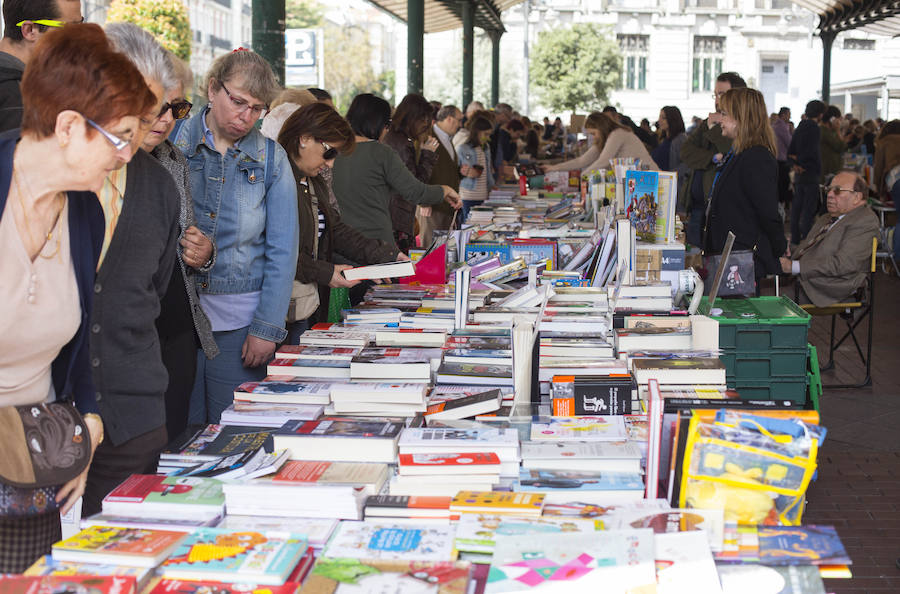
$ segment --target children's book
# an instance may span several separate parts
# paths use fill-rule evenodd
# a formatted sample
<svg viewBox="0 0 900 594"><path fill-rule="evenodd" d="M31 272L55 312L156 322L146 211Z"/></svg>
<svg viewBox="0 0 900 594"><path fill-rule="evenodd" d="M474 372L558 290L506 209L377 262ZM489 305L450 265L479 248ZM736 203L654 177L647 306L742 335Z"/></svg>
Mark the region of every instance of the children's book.
<svg viewBox="0 0 900 594"><path fill-rule="evenodd" d="M659 174L655 171L633 171L626 171L626 194L625 198L626 212L638 239L651 242L656 240L656 226L659 186Z"/></svg>
<svg viewBox="0 0 900 594"><path fill-rule="evenodd" d="M107 594L134 594L136 590L135 577L122 575L110 576L82 575L56 575L34 576L0 575L0 592L7 594L62 594L72 593Z"/></svg>
<svg viewBox="0 0 900 594"><path fill-rule="evenodd" d="M345 558L388 561L413 561L444 562L456 560L456 553L453 547L453 530L450 526L432 525L426 526L406 525L400 526L385 522L367 522L343 521L323 552L323 557L334 558Z"/></svg>
<svg viewBox="0 0 900 594"><path fill-rule="evenodd" d="M187 535L183 532L100 526L94 526L82 530L68 539L55 543L52 548L53 560L105 564L119 564L140 567L153 567L157 565L171 553Z"/></svg>
<svg viewBox="0 0 900 594"><path fill-rule="evenodd" d="M545 517L528 517L506 516L494 514L462 514L457 524L455 543L457 550L470 553L493 554L496 535L516 536L532 535L536 538L545 533L564 533L593 532L597 530L597 523L592 519L583 518Z"/></svg>
<svg viewBox="0 0 900 594"><path fill-rule="evenodd" d="M470 578L471 567L469 562L431 562L376 560L364 560L345 558L323 558L318 561L304 584L300 594L390 594L467 594Z"/></svg>
<svg viewBox="0 0 900 594"><path fill-rule="evenodd" d="M497 537L485 594L496 594L510 592L653 592L656 584L653 533L648 529L567 534L544 534L539 538L523 538L517 535L502 535Z"/></svg>
<svg viewBox="0 0 900 594"><path fill-rule="evenodd" d="M156 585L148 594L296 594L301 585L296 582L287 582L282 585L268 585L262 586L257 584L243 583L234 584L207 580L202 581L186 580L164 579L159 581Z"/></svg>
<svg viewBox="0 0 900 594"><path fill-rule="evenodd" d="M835 528L829 525L807 525L803 526L758 526L760 557L760 565L816 565L851 564L852 562L848 556Z"/></svg>
<svg viewBox="0 0 900 594"><path fill-rule="evenodd" d="M42 576L64 577L77 575L82 576L118 576L135 578L137 590L142 590L152 576L151 568L111 564L85 563L55 560L51 555L45 555L39 559L22 574L29 577ZM4 591L1 586L0 591Z"/></svg>
<svg viewBox="0 0 900 594"><path fill-rule="evenodd" d="M723 594L825 594L826 590L818 567L810 565L778 566L767 566L755 564L718 564L717 569Z"/></svg>
<svg viewBox="0 0 900 594"><path fill-rule="evenodd" d="M451 512L466 513L510 514L526 516L540 516L543 505L544 497L543 493L518 493L491 491L461 491L452 499L450 507Z"/></svg>
<svg viewBox="0 0 900 594"><path fill-rule="evenodd" d="M532 423L531 440L594 441L625 441L628 437L623 417L619 414L609 416L552 417L540 417Z"/></svg>
<svg viewBox="0 0 900 594"><path fill-rule="evenodd" d="M322 549L338 525L339 520L331 518L270 517L262 516L236 515L228 514L216 527L220 529L236 532L273 532L284 531L299 536L305 536L310 547L317 549Z"/></svg>
<svg viewBox="0 0 900 594"><path fill-rule="evenodd" d="M225 503L221 481L212 478L198 477L182 477L155 475L132 475L107 495L102 502L103 511L110 514L135 515L144 515L194 518L202 516L207 517L222 515Z"/></svg>
<svg viewBox="0 0 900 594"><path fill-rule="evenodd" d="M723 510L703 509L672 509L655 511L647 510L620 510L610 514L606 522L609 528L614 529L649 528L653 530L655 534L662 534L700 531L706 535L709 550L716 552L722 551L723 545L724 519Z"/></svg>
<svg viewBox="0 0 900 594"><path fill-rule="evenodd" d="M160 567L163 577L168 579L211 580L233 583L237 582L270 585L282 585L307 549L307 539L303 537L284 532L242 532L211 528L202 528L188 536L177 549Z"/></svg>

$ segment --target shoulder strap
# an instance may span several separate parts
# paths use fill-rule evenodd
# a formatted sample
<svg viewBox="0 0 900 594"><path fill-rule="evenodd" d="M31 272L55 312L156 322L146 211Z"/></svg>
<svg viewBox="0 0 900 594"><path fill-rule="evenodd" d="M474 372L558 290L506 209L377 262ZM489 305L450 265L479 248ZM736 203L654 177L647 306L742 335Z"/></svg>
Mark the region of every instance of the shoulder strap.
<svg viewBox="0 0 900 594"><path fill-rule="evenodd" d="M275 141L269 138L266 138L265 151L264 180L266 191L268 191L271 186L274 164Z"/></svg>

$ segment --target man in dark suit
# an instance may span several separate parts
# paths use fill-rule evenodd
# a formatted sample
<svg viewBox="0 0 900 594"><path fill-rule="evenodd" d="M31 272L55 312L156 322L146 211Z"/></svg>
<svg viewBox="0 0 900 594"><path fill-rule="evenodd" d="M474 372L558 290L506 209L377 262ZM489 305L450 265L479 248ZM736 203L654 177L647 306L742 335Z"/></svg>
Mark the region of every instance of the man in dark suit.
<svg viewBox="0 0 900 594"><path fill-rule="evenodd" d="M791 245L799 244L808 236L819 205L819 187L822 168L822 163L820 142L821 136L819 125L825 111L825 104L817 99L808 103L805 109L805 118L797 127L792 137L788 151L788 157L794 172L794 195L790 212Z"/></svg>
<svg viewBox="0 0 900 594"><path fill-rule="evenodd" d="M835 176L827 193L827 212L817 219L807 237L793 253L780 259L783 272L797 276L800 284L800 302L813 304L820 307L844 300L863 284L870 266L872 254L872 240L878 234L879 224L877 217L866 204L867 188L865 181L855 172L844 170Z"/></svg>
<svg viewBox="0 0 900 594"><path fill-rule="evenodd" d="M458 108L452 105L445 105L438 111L433 129L435 136L439 142L436 152L437 157L428 184L433 185L446 185L458 192L460 179L458 158L452 140L462 124L462 113ZM447 203L443 202L429 207L419 207L418 217L423 246L427 248L432 244L434 230L449 230L455 210Z"/></svg>

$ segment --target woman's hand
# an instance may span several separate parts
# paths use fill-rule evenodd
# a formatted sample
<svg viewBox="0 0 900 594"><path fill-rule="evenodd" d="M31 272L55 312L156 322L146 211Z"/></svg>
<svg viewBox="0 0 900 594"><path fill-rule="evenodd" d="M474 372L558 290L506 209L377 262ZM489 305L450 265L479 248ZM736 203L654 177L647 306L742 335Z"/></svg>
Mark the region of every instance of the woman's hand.
<svg viewBox="0 0 900 594"><path fill-rule="evenodd" d="M430 206L419 206L419 214L424 217L430 217L432 213L432 207Z"/></svg>
<svg viewBox="0 0 900 594"><path fill-rule="evenodd" d="M399 251L396 257L396 261L409 261L411 260L410 256L405 253L401 251L400 253Z"/></svg>
<svg viewBox="0 0 900 594"><path fill-rule="evenodd" d="M84 492L90 467L90 463L81 474L64 484L57 493L56 500L59 504L65 501L59 512L64 515L71 509ZM102 423L97 416L88 416L84 418L85 425L88 429L91 446L91 460L99 444L104 431Z"/></svg>
<svg viewBox="0 0 900 594"><path fill-rule="evenodd" d="M183 248L182 259L189 266L196 269L202 268L211 259L213 248L212 241L207 237L195 226L191 226L186 230L180 243Z"/></svg>
<svg viewBox="0 0 900 594"><path fill-rule="evenodd" d="M433 136L429 136L422 144L422 150L433 152L435 152L439 145L439 141Z"/></svg>
<svg viewBox="0 0 900 594"><path fill-rule="evenodd" d="M442 188L444 193L444 200L448 202L453 208L457 210L461 208L462 204L461 200L457 192L448 186L442 184Z"/></svg>
<svg viewBox="0 0 900 594"><path fill-rule="evenodd" d="M258 367L268 362L272 357L276 348L276 343L252 335L248 335L242 347L242 359L244 366L249 368Z"/></svg>
<svg viewBox="0 0 900 594"><path fill-rule="evenodd" d="M342 264L335 264L331 281L329 283L329 287L334 288L350 288L356 285L360 282L359 280L349 281L341 274L345 270L353 268L353 266Z"/></svg>

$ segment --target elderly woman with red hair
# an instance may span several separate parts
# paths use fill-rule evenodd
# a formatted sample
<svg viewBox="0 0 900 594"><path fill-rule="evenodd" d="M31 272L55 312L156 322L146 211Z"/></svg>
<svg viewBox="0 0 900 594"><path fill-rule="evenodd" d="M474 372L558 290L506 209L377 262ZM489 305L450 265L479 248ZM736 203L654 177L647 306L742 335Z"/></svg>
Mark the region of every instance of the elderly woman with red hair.
<svg viewBox="0 0 900 594"><path fill-rule="evenodd" d="M0 406L35 405L54 400L72 400L84 417L92 452L103 439L103 424L99 416L88 357L88 322L91 309L95 272L103 237L104 216L95 194L109 172L132 158L131 142L140 129L139 116L152 107L156 100L136 68L123 55L113 50L100 26L78 24L47 32L38 43L21 84L24 108L21 132L0 136L0 303ZM23 571L60 539L60 509L67 511L84 491L87 469L60 485L30 489L0 482L0 573ZM66 476L65 460L48 450L47 458L58 463ZM4 456L11 456L10 443L4 440Z"/></svg>

